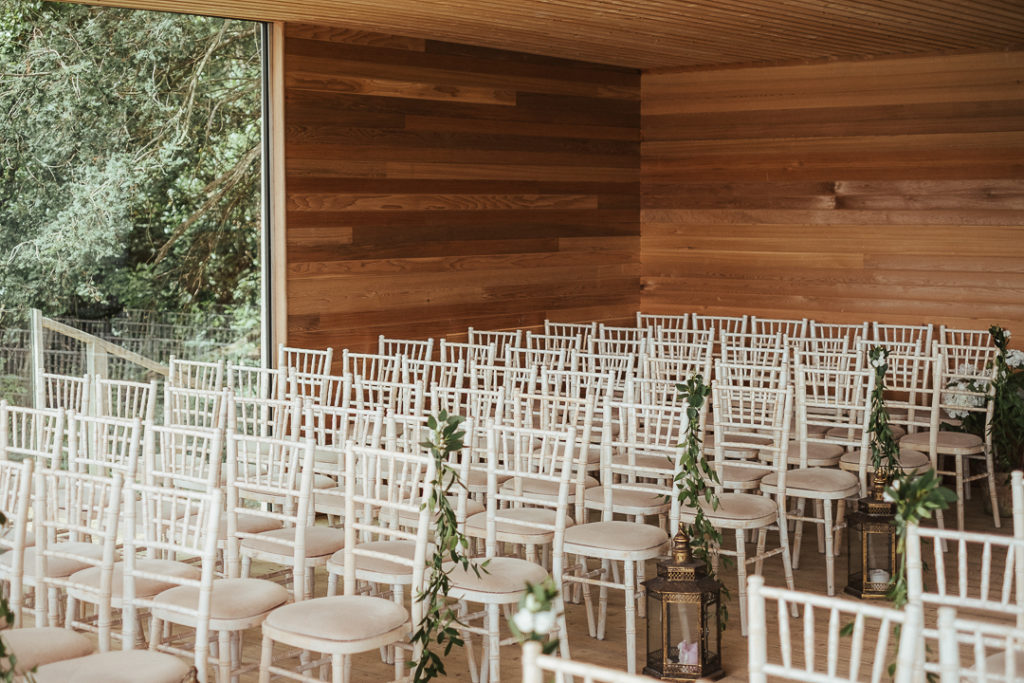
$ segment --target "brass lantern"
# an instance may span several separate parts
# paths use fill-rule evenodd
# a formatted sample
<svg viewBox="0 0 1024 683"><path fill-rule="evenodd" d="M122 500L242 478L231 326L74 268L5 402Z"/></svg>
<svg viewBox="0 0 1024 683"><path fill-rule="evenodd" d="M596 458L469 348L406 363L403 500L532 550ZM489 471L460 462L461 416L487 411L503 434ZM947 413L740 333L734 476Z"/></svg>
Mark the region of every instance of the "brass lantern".
<svg viewBox="0 0 1024 683"><path fill-rule="evenodd" d="M884 500L884 492L889 479L884 469L874 474L871 494L858 501L857 509L848 516L848 555L849 559L848 582L844 592L862 599L886 599L889 589L890 581L897 571L897 536L895 524L895 504Z"/></svg>
<svg viewBox="0 0 1024 683"><path fill-rule="evenodd" d="M705 564L691 557L688 537L684 529L682 523L673 541L671 558L658 563L657 576L644 582L647 595L647 663L642 673L670 681L695 681L702 678L717 679L723 676L721 652L721 631L719 619L721 584L707 574Z"/></svg>

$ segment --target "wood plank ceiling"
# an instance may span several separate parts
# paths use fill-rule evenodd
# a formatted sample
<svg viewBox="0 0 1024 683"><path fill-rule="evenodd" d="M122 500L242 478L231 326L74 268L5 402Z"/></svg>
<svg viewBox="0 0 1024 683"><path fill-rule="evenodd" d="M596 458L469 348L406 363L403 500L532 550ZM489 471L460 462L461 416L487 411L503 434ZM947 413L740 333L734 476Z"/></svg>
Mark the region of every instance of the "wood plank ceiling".
<svg viewBox="0 0 1024 683"><path fill-rule="evenodd" d="M208 14L254 20L309 22L642 69L655 69L861 59L907 55L999 51L1024 47L1024 7L1019 0L725 0L364 0L88 0L95 4Z"/></svg>

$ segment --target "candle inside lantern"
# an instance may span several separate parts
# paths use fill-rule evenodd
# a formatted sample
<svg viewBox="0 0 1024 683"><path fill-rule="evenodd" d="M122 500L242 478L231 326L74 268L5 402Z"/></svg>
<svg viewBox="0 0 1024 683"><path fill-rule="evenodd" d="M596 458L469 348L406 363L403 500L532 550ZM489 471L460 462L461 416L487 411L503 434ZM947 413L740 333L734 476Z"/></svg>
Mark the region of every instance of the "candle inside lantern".
<svg viewBox="0 0 1024 683"><path fill-rule="evenodd" d="M868 571L868 578L871 583L888 583L890 579L890 575L888 571L881 569L873 569Z"/></svg>
<svg viewBox="0 0 1024 683"><path fill-rule="evenodd" d="M698 643L684 640L678 644L679 660L679 664L686 665L698 665Z"/></svg>

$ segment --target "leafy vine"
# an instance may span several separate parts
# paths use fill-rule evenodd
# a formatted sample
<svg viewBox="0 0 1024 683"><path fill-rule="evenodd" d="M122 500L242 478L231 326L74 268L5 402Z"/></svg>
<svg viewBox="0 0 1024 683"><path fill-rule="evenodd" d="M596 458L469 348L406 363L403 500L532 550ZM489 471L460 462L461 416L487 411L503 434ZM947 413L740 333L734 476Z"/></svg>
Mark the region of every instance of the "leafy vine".
<svg viewBox="0 0 1024 683"><path fill-rule="evenodd" d="M998 351L995 361L992 398L994 404L989 428L992 439L993 454L999 469L1005 472L1024 467L1024 398L1021 394L1021 375L1014 372L1007 360L1009 353L1018 353L1008 351L1010 332L997 325L989 327L989 332Z"/></svg>
<svg viewBox="0 0 1024 683"><path fill-rule="evenodd" d="M429 439L420 444L431 453L436 463L436 474L425 504L435 516L434 549L428 569L428 585L416 599L426 604L422 620L412 638L413 643L419 643L422 647L419 660L409 663L410 668L415 667L414 680L418 683L446 675L443 658L449 654L453 647L465 645L456 626L459 622L456 612L446 599L450 586L450 574L452 568L443 566L450 561L466 570L471 569L479 575L482 565L478 565L467 556L469 541L459 530L456 513L452 507L449 496L454 488L463 486L458 473L451 464L451 456L464 448L465 431L460 428L465 418L442 411L436 416L428 416L427 426L431 433ZM443 651L442 655L430 648L434 645Z"/></svg>

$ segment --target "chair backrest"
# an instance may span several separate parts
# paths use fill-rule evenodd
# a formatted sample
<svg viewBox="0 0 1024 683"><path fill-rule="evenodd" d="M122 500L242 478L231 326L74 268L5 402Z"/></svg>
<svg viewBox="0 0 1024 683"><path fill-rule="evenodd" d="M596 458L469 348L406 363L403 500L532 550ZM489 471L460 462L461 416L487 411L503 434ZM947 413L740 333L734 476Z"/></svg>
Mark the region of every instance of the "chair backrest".
<svg viewBox="0 0 1024 683"><path fill-rule="evenodd" d="M659 314L648 314L637 311L637 327L653 330L686 330L690 325L690 314L675 315Z"/></svg>
<svg viewBox="0 0 1024 683"><path fill-rule="evenodd" d="M227 422L229 393L227 390L213 391L180 388L164 385L164 425L195 426L213 429L225 429Z"/></svg>
<svg viewBox="0 0 1024 683"><path fill-rule="evenodd" d="M912 344L917 346L922 352L926 352L931 348L933 336L933 328L931 324L918 325L887 324L874 321L872 325L872 343L896 349L906 350L902 345Z"/></svg>
<svg viewBox="0 0 1024 683"><path fill-rule="evenodd" d="M780 498L785 497L788 454L788 446L793 408L793 385L787 385L783 388L727 384L717 378L712 384L712 405L714 412L714 464L720 480L724 481L723 468L727 459L727 452L742 452L750 449L751 439L762 439L768 442L757 446L761 460L728 459L729 464L734 467L764 469L763 460L771 463L778 476L778 489ZM779 504L780 515L785 515L785 507L781 498Z"/></svg>
<svg viewBox="0 0 1024 683"><path fill-rule="evenodd" d="M806 336L808 327L808 319L784 319L768 318L757 316L751 316L749 321L751 332L756 335L766 334L770 335L781 334L786 337L801 337Z"/></svg>
<svg viewBox="0 0 1024 683"><path fill-rule="evenodd" d="M768 333L736 333L724 332L719 335L721 343L723 359L730 360L729 352L742 352L750 350L776 350L788 346L786 334L780 332Z"/></svg>
<svg viewBox="0 0 1024 683"><path fill-rule="evenodd" d="M631 328L611 328L620 332L609 337L600 336L603 331L599 330L598 335L592 338L586 348L580 350L593 354L607 356L620 356L625 355L638 356L646 351L648 343L650 330ZM625 334L634 332L637 334Z"/></svg>
<svg viewBox="0 0 1024 683"><path fill-rule="evenodd" d="M270 368L233 364L228 364L227 369L227 376L226 387L230 389L235 396L277 399L283 398L288 388L288 367Z"/></svg>
<svg viewBox="0 0 1024 683"><path fill-rule="evenodd" d="M318 463L328 461L322 454L331 453L335 455L329 460L340 467L344 459L344 450L346 443L351 442L358 446L371 447L378 447L381 443L385 422L385 409L381 407L371 409L343 408L327 406L311 406L308 414L310 422L304 425L303 435L314 439Z"/></svg>
<svg viewBox="0 0 1024 683"><path fill-rule="evenodd" d="M556 396L564 396L580 398L594 398L596 407L603 405L604 400L609 394L614 383L614 375L610 373L591 373L574 370L559 370L541 369L540 376L534 389L525 393L541 393Z"/></svg>
<svg viewBox="0 0 1024 683"><path fill-rule="evenodd" d="M1017 683L1024 675L1024 630L1013 626L961 618L953 607L941 607L938 611L938 638L939 674L941 683ZM967 662L961 655L962 650L967 650ZM925 670L932 675L931 667L926 665Z"/></svg>
<svg viewBox="0 0 1024 683"><path fill-rule="evenodd" d="M727 316L709 315L693 313L690 318L690 325L692 329L699 330L707 330L712 329L716 330L719 335L723 333L746 333L748 330L748 316Z"/></svg>
<svg viewBox="0 0 1024 683"><path fill-rule="evenodd" d="M19 462L8 460L0 460L0 510L3 514L4 521L0 535L0 551L8 555L9 560L3 568L10 585L9 595L11 609L14 615L13 627L17 628L21 625L22 617L24 563L30 505L32 497L34 459L29 458Z"/></svg>
<svg viewBox="0 0 1024 683"><path fill-rule="evenodd" d="M418 360L403 356L401 372L403 382L407 383L414 382L422 384L427 389L435 386L446 387L460 387L465 385L465 361L448 362L442 361Z"/></svg>
<svg viewBox="0 0 1024 683"><path fill-rule="evenodd" d="M788 349L784 348L780 350L761 350L757 352L753 351L747 355L748 361L728 361L720 360L715 363L714 378L728 384L754 386L772 387L776 388L783 387L789 382L790 373L789 368Z"/></svg>
<svg viewBox="0 0 1024 683"><path fill-rule="evenodd" d="M151 380L149 383L107 379L96 376L93 383L95 391L93 414L104 417L112 417L126 419L138 418L144 422L153 422L156 417L156 409L158 386L156 380Z"/></svg>
<svg viewBox="0 0 1024 683"><path fill-rule="evenodd" d="M501 362L505 357L505 350L506 346L512 346L517 347L521 345L522 339L522 330L514 330L510 331L498 330L478 330L470 326L467 331L467 342L471 344L494 344L496 348L496 358Z"/></svg>
<svg viewBox="0 0 1024 683"><path fill-rule="evenodd" d="M343 375L349 375L371 381L397 381L401 379L402 356L398 354L376 354L354 353L345 349L342 354L342 371Z"/></svg>
<svg viewBox="0 0 1024 683"><path fill-rule="evenodd" d="M426 400L426 393L423 384L416 382L407 383L403 382L390 382L366 380L357 377L353 379L350 406L366 410L379 407L405 414L419 414L423 411Z"/></svg>
<svg viewBox="0 0 1024 683"><path fill-rule="evenodd" d="M39 378L39 388L41 392L41 400L36 403L35 407L47 409L62 409L84 414L89 414L92 397L90 375L78 376L73 376L51 373L40 373Z"/></svg>
<svg viewBox="0 0 1024 683"><path fill-rule="evenodd" d="M348 387L346 383L351 381L351 375L345 374L341 376L312 372L304 372L291 369L287 369L287 387L283 399L307 401L322 405L329 405L342 403L346 400Z"/></svg>
<svg viewBox="0 0 1024 683"><path fill-rule="evenodd" d="M297 399L267 399L251 397L240 397L229 395L226 428L235 434L283 439L298 439L302 421L302 403Z"/></svg>
<svg viewBox="0 0 1024 683"><path fill-rule="evenodd" d="M0 460L15 460L31 459L37 461L37 468L55 469L61 466L68 413L62 409L36 409L9 405L6 401L0 401Z"/></svg>
<svg viewBox="0 0 1024 683"><path fill-rule="evenodd" d="M633 674L571 659L542 654L540 641L528 641L523 644L522 669L522 683L544 683L552 680L556 683L565 683L569 681L580 680L584 683L651 683L659 679ZM544 675L553 673L553 677Z"/></svg>
<svg viewBox="0 0 1024 683"><path fill-rule="evenodd" d="M210 362L180 359L172 355L169 359L167 381L168 385L178 388L217 391L223 389L225 380L224 373L225 369L223 361Z"/></svg>
<svg viewBox="0 0 1024 683"><path fill-rule="evenodd" d="M568 369L584 372L600 374L612 374L614 381L616 385L624 383L626 379L635 375L639 364L638 356L633 354L605 354L573 352L569 360Z"/></svg>
<svg viewBox="0 0 1024 683"><path fill-rule="evenodd" d="M530 348L523 346L515 346L507 345L505 349L505 365L509 367L522 368L527 368L535 366L556 369L565 369L569 352L565 348L549 349Z"/></svg>
<svg viewBox="0 0 1024 683"><path fill-rule="evenodd" d="M662 381L674 381L681 382L696 374L701 374L706 380L710 379L712 368L712 348L710 343L700 347L696 346L692 347L692 353L673 357L648 355L642 358L641 377L648 379Z"/></svg>
<svg viewBox="0 0 1024 683"><path fill-rule="evenodd" d="M991 447L991 434L988 428L994 409L994 403L991 399L996 369L993 361L998 350L994 347L957 347L935 343L934 347L937 361L934 366L934 377L931 383L932 410L931 414L932 446L937 439L941 422L947 418L962 419L976 413L985 426L983 433L987 447Z"/></svg>
<svg viewBox="0 0 1024 683"><path fill-rule="evenodd" d="M135 505L125 507L130 528L137 528L138 534L125 534L123 560L123 630L125 643L135 643L139 628L137 614L139 609L151 610L155 607L182 615L192 621L195 629L194 664L198 672L196 680L207 680L211 602L216 571L220 516L223 504L221 491L217 488L201 492L145 485L133 484L126 487L127 500L140 500L138 524ZM156 581L171 588L179 586L197 589L198 597L194 604L187 601L159 601L137 590L138 583ZM161 570L161 565L140 565L137 560L143 558L195 559L199 561L198 577L189 576L180 571Z"/></svg>
<svg viewBox="0 0 1024 683"><path fill-rule="evenodd" d="M654 336L650 337L644 352L646 356L661 359L683 359L702 358L705 354L712 355L714 348L715 332L714 328L703 330L689 329L685 330L663 329L659 328Z"/></svg>
<svg viewBox="0 0 1024 683"><path fill-rule="evenodd" d="M443 362L452 362L465 361L467 366L477 363L488 365L493 365L497 357L497 348L494 343L484 344L475 344L456 342L450 342L442 338L439 347L439 360Z"/></svg>
<svg viewBox="0 0 1024 683"><path fill-rule="evenodd" d="M857 370L866 366L866 354L861 352L863 348L858 338L852 347L846 337L826 338L804 337L790 339L793 361L807 367L822 367L850 371Z"/></svg>
<svg viewBox="0 0 1024 683"><path fill-rule="evenodd" d="M418 628L423 614L424 603L417 598L424 588L428 541L433 524L432 519L434 508L428 504L436 474L436 464L433 457L422 453L408 453L360 447L350 444L345 448L345 496L344 593L349 596L356 593L356 567L360 560L385 560L410 567L412 572L410 612L412 629ZM400 557L394 554L386 554L360 542L412 541L415 545L412 557ZM414 530L408 530L410 518L416 521Z"/></svg>
<svg viewBox="0 0 1024 683"><path fill-rule="evenodd" d="M195 427L178 427L149 424L145 427L144 446L144 484L159 485L171 488L176 487L202 491L220 489L224 433L220 430L214 430Z"/></svg>
<svg viewBox="0 0 1024 683"><path fill-rule="evenodd" d="M502 422L505 417L505 409L506 393L500 389L482 389L439 387L433 387L430 392L430 414L436 414L443 410L452 415L457 415L472 419L475 423L480 425L492 422Z"/></svg>
<svg viewBox="0 0 1024 683"><path fill-rule="evenodd" d="M844 338L854 347L854 340L858 338L866 340L870 337L871 331L869 323L865 322L855 324L841 323L827 323L810 320L808 327L809 336L820 339L829 339Z"/></svg>
<svg viewBox="0 0 1024 683"><path fill-rule="evenodd" d="M68 469L79 472L90 472L110 477L113 472L119 472L125 481L133 481L139 473L139 464L142 459L142 421L137 418L129 420L68 414Z"/></svg>
<svg viewBox="0 0 1024 683"><path fill-rule="evenodd" d="M280 343L278 347L277 369L287 369L292 371L325 375L330 374L333 357L333 348L329 347L325 349L309 349L286 346Z"/></svg>
<svg viewBox="0 0 1024 683"><path fill-rule="evenodd" d="M573 336L578 336L582 338L582 345L586 345L591 337L596 334L598 326L596 322L586 323L562 323L545 320L544 325L544 334L550 335Z"/></svg>
<svg viewBox="0 0 1024 683"><path fill-rule="evenodd" d="M940 344L955 346L974 347L984 347L995 346L990 332L986 329L968 329L948 327L944 325L940 325L937 340Z"/></svg>
<svg viewBox="0 0 1024 683"><path fill-rule="evenodd" d="M301 601L305 593L306 530L313 522L312 490L315 448L314 440L309 437L297 441L248 436L228 432L226 466L227 556L228 576L239 577L240 542L244 539L258 535L238 529L238 516L242 514L270 519L296 531L291 537L261 537L268 543L279 547L279 554L292 554L294 598ZM273 504L271 509L246 505L247 500Z"/></svg>
<svg viewBox="0 0 1024 683"><path fill-rule="evenodd" d="M378 339L378 354L384 356L392 356L399 355L408 357L414 360L423 361L432 360L434 343L433 337L426 340L418 340L391 338L380 335Z"/></svg>
<svg viewBox="0 0 1024 683"><path fill-rule="evenodd" d="M869 679L872 683L894 680L898 683L909 683L914 677L916 643L920 632L919 614L912 610L902 610L864 602L765 586L763 576L748 576L748 670L750 683L765 683L769 680L820 682L824 681L858 683ZM776 640L778 647L769 649L769 628ZM890 678L888 669L891 662L896 664L895 679ZM777 609L770 609L768 602L775 602Z"/></svg>
<svg viewBox="0 0 1024 683"><path fill-rule="evenodd" d="M582 349L584 341L581 335L577 334L562 335L550 334L543 334L527 331L523 341L523 346L527 348L543 350L556 350L560 349L568 352L574 349Z"/></svg>
<svg viewBox="0 0 1024 683"><path fill-rule="evenodd" d="M509 395L514 390L528 391L533 389L536 383L539 372L538 366L534 365L523 367L511 367L503 364L489 366L478 364L472 364L468 371L470 388L489 390L500 390Z"/></svg>

